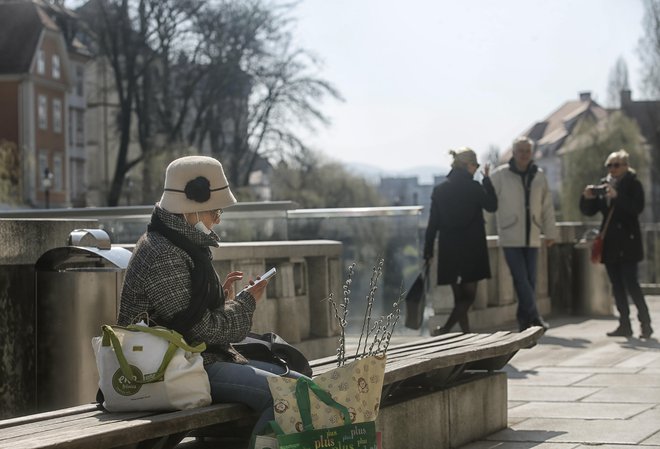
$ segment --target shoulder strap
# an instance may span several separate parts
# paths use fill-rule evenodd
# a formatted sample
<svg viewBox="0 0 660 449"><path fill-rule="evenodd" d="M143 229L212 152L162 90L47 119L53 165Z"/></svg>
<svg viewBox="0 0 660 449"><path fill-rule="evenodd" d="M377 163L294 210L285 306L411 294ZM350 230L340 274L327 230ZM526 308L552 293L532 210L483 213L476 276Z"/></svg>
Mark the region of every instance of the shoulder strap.
<svg viewBox="0 0 660 449"><path fill-rule="evenodd" d="M609 211L608 215L603 228L600 234L603 236L606 234L607 230L608 227L613 214L614 209L614 205L613 204Z"/></svg>

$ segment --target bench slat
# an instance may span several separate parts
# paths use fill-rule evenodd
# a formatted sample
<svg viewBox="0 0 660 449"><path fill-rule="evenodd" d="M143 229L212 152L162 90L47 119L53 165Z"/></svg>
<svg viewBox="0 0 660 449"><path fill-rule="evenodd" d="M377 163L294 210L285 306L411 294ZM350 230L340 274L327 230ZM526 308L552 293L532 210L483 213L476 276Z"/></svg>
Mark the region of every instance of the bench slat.
<svg viewBox="0 0 660 449"><path fill-rule="evenodd" d="M62 448L73 449L84 449L88 448L101 449L110 448L133 443L139 441L187 431L214 424L235 420L252 415L246 406L239 404L216 404L207 407L166 413L150 413L131 418L131 414L124 413L112 414L103 412L95 417L86 417L76 426L54 427L38 433L33 433L32 436L20 435L4 439L5 430L0 431L0 447L10 449Z"/></svg>
<svg viewBox="0 0 660 449"><path fill-rule="evenodd" d="M73 415L87 411L100 410L99 404L93 403L95 404L88 404L52 411L23 416L1 420L0 421L0 429L14 426L31 422L40 421L48 419L55 418L62 416Z"/></svg>

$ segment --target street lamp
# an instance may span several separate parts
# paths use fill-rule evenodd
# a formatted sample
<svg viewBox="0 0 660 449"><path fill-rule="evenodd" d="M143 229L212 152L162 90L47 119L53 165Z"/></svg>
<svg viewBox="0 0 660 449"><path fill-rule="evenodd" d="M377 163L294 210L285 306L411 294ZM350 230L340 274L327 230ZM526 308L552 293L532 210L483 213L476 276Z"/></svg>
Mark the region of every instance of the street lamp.
<svg viewBox="0 0 660 449"><path fill-rule="evenodd" d="M42 180L42 185L44 189L45 193L45 206L48 210L50 206L50 200L49 196L53 181L53 175L47 166L44 170L44 176Z"/></svg>

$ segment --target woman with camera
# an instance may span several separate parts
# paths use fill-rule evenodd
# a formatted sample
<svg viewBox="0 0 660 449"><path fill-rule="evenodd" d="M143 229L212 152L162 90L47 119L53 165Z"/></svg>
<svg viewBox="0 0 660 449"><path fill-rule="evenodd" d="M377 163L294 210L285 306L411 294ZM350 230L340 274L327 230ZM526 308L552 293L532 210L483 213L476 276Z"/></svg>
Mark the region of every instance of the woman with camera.
<svg viewBox="0 0 660 449"><path fill-rule="evenodd" d="M619 327L606 335L629 337L633 334L629 315L628 294L637 308L641 329L640 338L650 338L653 332L648 308L637 277L637 265L643 258L643 250L639 220L639 216L644 209L644 190L633 169L629 167L629 155L624 149L609 154L605 163L608 173L599 186L587 185L580 199L580 209L583 214L592 216L601 211L603 217L600 229L603 236L603 249L600 263L604 263L611 283L619 316Z"/></svg>

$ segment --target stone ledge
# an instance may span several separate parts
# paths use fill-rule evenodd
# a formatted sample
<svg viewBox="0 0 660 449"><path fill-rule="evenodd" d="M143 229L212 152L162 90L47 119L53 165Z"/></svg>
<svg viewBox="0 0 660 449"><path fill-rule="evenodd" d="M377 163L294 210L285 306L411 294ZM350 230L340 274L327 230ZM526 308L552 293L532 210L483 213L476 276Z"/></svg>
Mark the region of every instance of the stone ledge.
<svg viewBox="0 0 660 449"><path fill-rule="evenodd" d="M383 407L380 411L376 422L378 431L382 432L383 446L392 449L428 448L441 449L457 448L468 443L485 437L507 427L507 375L503 372L491 373L467 373L456 383L446 388L424 394Z"/></svg>

